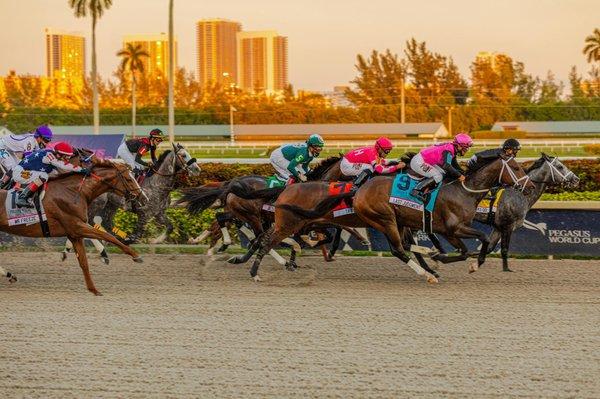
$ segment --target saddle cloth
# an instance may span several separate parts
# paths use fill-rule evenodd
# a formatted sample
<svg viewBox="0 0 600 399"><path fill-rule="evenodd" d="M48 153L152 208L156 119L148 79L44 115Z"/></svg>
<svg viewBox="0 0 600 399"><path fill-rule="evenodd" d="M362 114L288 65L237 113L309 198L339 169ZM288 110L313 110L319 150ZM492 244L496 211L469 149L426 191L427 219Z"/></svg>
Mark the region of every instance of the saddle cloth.
<svg viewBox="0 0 600 399"><path fill-rule="evenodd" d="M423 202L419 199L411 195L411 192L418 183L419 181L406 174L402 173L397 175L394 179L391 190L389 202L396 205L402 206L421 211L424 209ZM433 189L429 191L429 199L425 205L425 211L433 212L439 191L440 184Z"/></svg>
<svg viewBox="0 0 600 399"><path fill-rule="evenodd" d="M286 182L281 180L276 176L273 175L266 178L267 186L268 189L272 188L281 187L286 185Z"/></svg>
<svg viewBox="0 0 600 399"><path fill-rule="evenodd" d="M354 184L347 182L331 182L329 185L329 195L334 195L343 194L349 192ZM351 214L354 214L354 210L349 201L343 200L333 210L333 214L334 218L343 216Z"/></svg>
<svg viewBox="0 0 600 399"><path fill-rule="evenodd" d="M497 207L503 193L505 189L501 189L496 193L495 197L487 197L480 201L475 212L480 213L487 214L491 212L494 213L497 211Z"/></svg>
<svg viewBox="0 0 600 399"><path fill-rule="evenodd" d="M39 193L35 194L32 200L36 207L30 208L20 208L16 206L16 199L20 192L14 189L8 190L5 202L5 207L7 215L8 225L10 226L23 225L21 224L30 225L40 223L40 215L43 222L47 222L45 211L43 207L42 201L39 201ZM39 203L39 209L37 208Z"/></svg>

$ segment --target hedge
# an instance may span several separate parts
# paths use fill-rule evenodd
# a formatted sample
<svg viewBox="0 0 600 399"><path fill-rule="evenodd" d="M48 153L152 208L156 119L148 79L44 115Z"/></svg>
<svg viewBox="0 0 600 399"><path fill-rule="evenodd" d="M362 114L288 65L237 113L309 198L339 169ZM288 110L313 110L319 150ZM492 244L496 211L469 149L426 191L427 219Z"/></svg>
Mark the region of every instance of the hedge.
<svg viewBox="0 0 600 399"><path fill-rule="evenodd" d="M600 200L600 160L570 160L563 163L582 180L577 188L566 190L560 187L549 188L541 199L569 201L574 200ZM224 164L202 164L202 171L198 177L191 178L182 184L189 186L196 186L210 182L230 180L235 177L253 174L262 175L270 175L274 172L270 165ZM174 208L167 210L167 215L175 228L169 239L176 243L186 243L189 239L197 236L213 222L215 211L210 209L198 215L190 215L184 209ZM115 226L128 233L132 233L137 219L137 215L120 210L115 217ZM151 221L146 227L146 237L154 237L160 234L155 224ZM523 165L529 167L531 161Z"/></svg>

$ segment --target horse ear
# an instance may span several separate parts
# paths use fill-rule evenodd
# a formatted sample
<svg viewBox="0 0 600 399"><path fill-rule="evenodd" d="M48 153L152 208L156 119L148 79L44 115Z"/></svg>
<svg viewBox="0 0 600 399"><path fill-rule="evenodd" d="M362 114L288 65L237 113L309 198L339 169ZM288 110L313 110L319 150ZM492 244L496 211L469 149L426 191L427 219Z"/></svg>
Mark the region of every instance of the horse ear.
<svg viewBox="0 0 600 399"><path fill-rule="evenodd" d="M176 143L171 143L173 148L173 151L176 152L177 152L177 148L175 144Z"/></svg>
<svg viewBox="0 0 600 399"><path fill-rule="evenodd" d="M548 156L545 152L541 152L542 158L546 160L550 159L549 158Z"/></svg>

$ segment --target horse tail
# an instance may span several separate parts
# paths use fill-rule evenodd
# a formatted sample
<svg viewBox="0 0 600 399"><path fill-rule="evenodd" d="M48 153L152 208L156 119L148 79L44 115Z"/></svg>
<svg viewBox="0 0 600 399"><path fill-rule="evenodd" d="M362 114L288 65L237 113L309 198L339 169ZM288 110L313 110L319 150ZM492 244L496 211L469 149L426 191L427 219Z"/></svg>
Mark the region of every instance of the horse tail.
<svg viewBox="0 0 600 399"><path fill-rule="evenodd" d="M354 196L356 192L349 192L341 194L328 197L317 204L315 208L310 210L302 208L298 206L289 204L282 204L276 206L279 208L284 209L289 211L299 216L309 219L317 219L322 217L340 203L340 201Z"/></svg>
<svg viewBox="0 0 600 399"><path fill-rule="evenodd" d="M255 190L250 189L247 185L240 182L231 185L227 191L243 199L248 200L265 199L274 200L285 190L286 186L265 189Z"/></svg>
<svg viewBox="0 0 600 399"><path fill-rule="evenodd" d="M183 196L175 203L178 205L184 204L187 210L192 213L199 213L207 209L219 199L227 190L227 185L224 184L217 188L200 186L200 187L183 190Z"/></svg>

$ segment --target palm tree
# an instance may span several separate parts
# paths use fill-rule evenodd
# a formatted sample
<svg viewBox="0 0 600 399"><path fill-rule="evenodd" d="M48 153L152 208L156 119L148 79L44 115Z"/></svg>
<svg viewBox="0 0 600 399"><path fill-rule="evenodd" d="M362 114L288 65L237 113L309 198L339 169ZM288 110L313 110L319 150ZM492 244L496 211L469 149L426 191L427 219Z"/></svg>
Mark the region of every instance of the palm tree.
<svg viewBox="0 0 600 399"><path fill-rule="evenodd" d="M89 14L92 19L92 82L93 104L94 135L99 133L99 104L98 99L97 76L96 43L96 37L95 30L98 19L101 18L105 10L109 9L112 4L112 0L69 0L69 6L74 9L75 16L78 18L85 17Z"/></svg>
<svg viewBox="0 0 600 399"><path fill-rule="evenodd" d="M169 128L168 130L170 143L174 143L174 44L174 36L173 27L174 23L173 16L174 0L169 0L169 30L168 34L169 46L169 60L168 83L168 120Z"/></svg>
<svg viewBox="0 0 600 399"><path fill-rule="evenodd" d="M121 68L123 72L128 72L131 74L132 84L132 131L133 137L135 137L136 119L136 73L138 72L143 74L144 68L143 58L149 57L149 53L142 49L142 44L126 43L125 48L117 52L117 56L122 57Z"/></svg>
<svg viewBox="0 0 600 399"><path fill-rule="evenodd" d="M583 50L584 55L587 55L587 60L589 63L596 62L600 61L600 29L596 28L592 34L585 38L586 45Z"/></svg>

